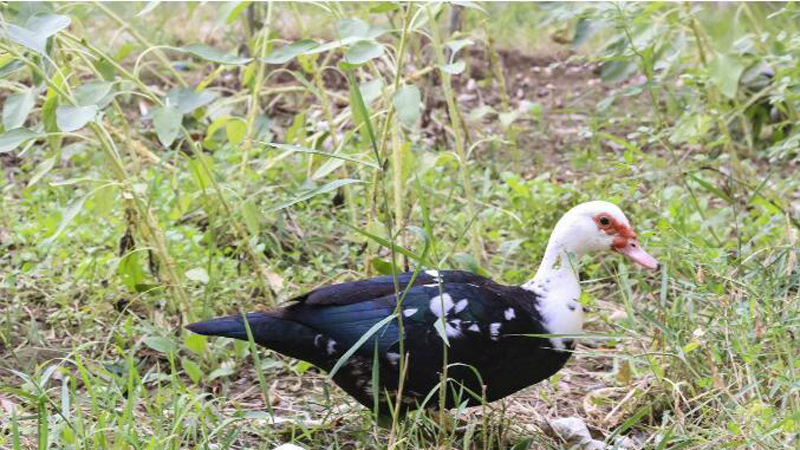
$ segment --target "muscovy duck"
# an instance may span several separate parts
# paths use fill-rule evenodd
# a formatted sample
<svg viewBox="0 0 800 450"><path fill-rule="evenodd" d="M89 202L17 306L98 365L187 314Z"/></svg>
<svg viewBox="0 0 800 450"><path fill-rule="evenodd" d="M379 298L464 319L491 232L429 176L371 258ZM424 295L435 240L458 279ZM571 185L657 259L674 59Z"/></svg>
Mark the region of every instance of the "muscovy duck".
<svg viewBox="0 0 800 450"><path fill-rule="evenodd" d="M400 274L396 278L385 276L321 287L294 299L290 306L246 314L254 342L288 356L310 362L327 372L369 330L391 315L397 316L371 335L333 376L333 381L368 409L374 406L373 392L379 392L378 405L383 416L389 412L387 401L395 404L399 382L401 351L399 319L402 323L406 371L400 404L403 410L418 407L430 393L426 406L436 407L446 347L449 383L463 394L458 396L469 405L480 404L482 395L489 402L503 398L553 375L565 365L574 347L573 337L540 335L575 335L581 332L583 319L578 272L574 265L584 254L606 250L621 253L636 263L651 269L659 268L658 262L641 248L627 218L617 206L601 200L576 205L559 220L551 236L541 264L533 279L521 286L505 286L470 272L427 270ZM202 334L248 340L242 314L189 324L190 331ZM447 408L456 407L452 388L444 401ZM377 361L378 388L373 387L373 361ZM397 308L398 291L402 300Z"/></svg>

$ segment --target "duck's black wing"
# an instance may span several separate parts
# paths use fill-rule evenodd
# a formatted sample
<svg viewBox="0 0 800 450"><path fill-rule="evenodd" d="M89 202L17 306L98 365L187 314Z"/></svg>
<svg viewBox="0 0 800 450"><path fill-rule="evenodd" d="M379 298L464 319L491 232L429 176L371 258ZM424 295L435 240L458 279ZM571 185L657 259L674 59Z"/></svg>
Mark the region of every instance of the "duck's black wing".
<svg viewBox="0 0 800 450"><path fill-rule="evenodd" d="M535 307L536 295L520 288L502 286L475 274L457 271L420 272L409 289L413 273L398 275L397 283L401 296L397 297L395 281L391 276L322 287L298 298L296 304L276 310L248 315L248 322L258 343L290 356L311 362L329 371L342 355L371 330L373 334L367 338L333 379L364 405L372 407L372 370L375 351L378 356L380 381L379 392L392 394L397 389L401 348L408 357L409 365L404 392L414 401L419 401L438 384L446 352L448 364L455 364L449 375L480 395L482 384L494 383L497 387L490 386L487 395L492 399L501 397L530 384L525 377L507 373L513 366L537 358L536 352L544 340L534 341L519 334L544 333ZM232 316L189 326L195 332L247 339L241 317ZM400 344L400 321L395 314L399 297L401 303L399 316L403 324L404 343ZM376 330L371 329L383 321L383 325Z"/></svg>

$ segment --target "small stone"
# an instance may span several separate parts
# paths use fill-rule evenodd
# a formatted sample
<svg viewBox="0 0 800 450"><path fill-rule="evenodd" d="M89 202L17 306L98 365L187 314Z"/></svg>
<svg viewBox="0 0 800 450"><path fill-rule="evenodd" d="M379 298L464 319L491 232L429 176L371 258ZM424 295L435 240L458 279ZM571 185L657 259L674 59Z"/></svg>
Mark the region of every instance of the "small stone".
<svg viewBox="0 0 800 450"><path fill-rule="evenodd" d="M603 442L593 439L584 421L577 417L570 417L566 418L561 418L549 421L551 431L554 436L562 439L575 448L582 450L602 450L606 448Z"/></svg>
<svg viewBox="0 0 800 450"><path fill-rule="evenodd" d="M290 443L286 443L274 448L273 450L305 450L304 448Z"/></svg>

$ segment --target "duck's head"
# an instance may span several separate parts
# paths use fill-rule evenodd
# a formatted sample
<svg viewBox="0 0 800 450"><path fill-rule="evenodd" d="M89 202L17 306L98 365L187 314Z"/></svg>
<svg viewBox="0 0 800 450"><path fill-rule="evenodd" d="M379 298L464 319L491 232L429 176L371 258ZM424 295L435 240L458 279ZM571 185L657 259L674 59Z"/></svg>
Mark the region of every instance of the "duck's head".
<svg viewBox="0 0 800 450"><path fill-rule="evenodd" d="M658 269L660 266L657 260L646 252L641 246L627 218L620 208L611 203L603 201L591 201L577 205L564 214L557 224L551 237L551 244L573 253L580 255L608 250L622 254L635 263L650 269Z"/></svg>

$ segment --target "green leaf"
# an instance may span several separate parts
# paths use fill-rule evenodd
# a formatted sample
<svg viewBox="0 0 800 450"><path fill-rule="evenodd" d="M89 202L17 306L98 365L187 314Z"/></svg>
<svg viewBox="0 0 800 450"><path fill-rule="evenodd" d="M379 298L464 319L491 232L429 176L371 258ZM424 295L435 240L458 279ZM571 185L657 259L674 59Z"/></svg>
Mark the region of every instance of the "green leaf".
<svg viewBox="0 0 800 450"><path fill-rule="evenodd" d="M256 206L252 201L248 200L242 203L242 215L249 232L253 235L257 235L260 231L261 220L260 215Z"/></svg>
<svg viewBox="0 0 800 450"><path fill-rule="evenodd" d="M51 36L64 29L70 25L71 20L68 16L51 14L33 16L29 19L25 27L21 27L10 23L6 24L7 35L10 40L40 54L46 53L46 49L47 39Z"/></svg>
<svg viewBox="0 0 800 450"><path fill-rule="evenodd" d="M207 272L203 267L197 267L186 271L185 276L190 280L202 283L203 284L208 284L209 280L209 276Z"/></svg>
<svg viewBox="0 0 800 450"><path fill-rule="evenodd" d="M192 88L175 88L169 92L167 97L170 105L174 105L182 114L186 114L190 113L196 109L206 105L215 100L219 96L216 92L205 90L197 91Z"/></svg>
<svg viewBox="0 0 800 450"><path fill-rule="evenodd" d="M371 263L376 272L382 275L387 275L392 276L395 272L395 266L388 262L378 258L371 259Z"/></svg>
<svg viewBox="0 0 800 450"><path fill-rule="evenodd" d="M191 54L200 58L221 64L234 65L243 65L249 63L253 59L248 57L240 57L233 55L226 54L215 48L202 44L192 44L176 49L178 51Z"/></svg>
<svg viewBox="0 0 800 450"><path fill-rule="evenodd" d="M740 58L719 53L709 68L712 80L717 86L722 94L731 99L735 98L738 88L740 78L745 69L745 65Z"/></svg>
<svg viewBox="0 0 800 450"><path fill-rule="evenodd" d="M202 335L194 333L190 333L184 341L184 345L185 345L187 349L196 354L202 356L206 349L208 340L207 336Z"/></svg>
<svg viewBox="0 0 800 450"><path fill-rule="evenodd" d="M637 70L637 65L633 62L625 60L613 60L603 63L601 70L601 80L608 83L615 83L626 79L633 75Z"/></svg>
<svg viewBox="0 0 800 450"><path fill-rule="evenodd" d="M152 336L153 337L148 337L143 340L144 344L148 347L158 352L167 354L175 352L176 346L174 342L170 339L166 337Z"/></svg>
<svg viewBox="0 0 800 450"><path fill-rule="evenodd" d="M39 37L32 31L14 24L8 23L6 25L7 36L9 40L23 46L40 54L44 54L46 51L46 38Z"/></svg>
<svg viewBox="0 0 800 450"><path fill-rule="evenodd" d="M108 99L108 95L113 87L113 83L101 81L94 81L92 82L86 83L77 88L74 93L76 102L82 106L88 106L95 105L99 106L107 104Z"/></svg>
<svg viewBox="0 0 800 450"><path fill-rule="evenodd" d="M37 89L32 88L21 92L8 95L4 105L2 118L4 127L6 131L18 128L23 126L28 116L35 104L38 93Z"/></svg>
<svg viewBox="0 0 800 450"><path fill-rule="evenodd" d="M198 383L202 376L202 372L198 364L191 360L187 358L181 358L181 364L188 377L195 383Z"/></svg>
<svg viewBox="0 0 800 450"><path fill-rule="evenodd" d="M142 263L142 252L136 251L129 251L119 261L116 272L125 286L133 292L140 293L151 289L145 282L146 277Z"/></svg>
<svg viewBox="0 0 800 450"><path fill-rule="evenodd" d="M434 328L437 332L445 344L445 345L449 347L449 340L446 331L445 319L443 317L438 319L434 323Z"/></svg>
<svg viewBox="0 0 800 450"><path fill-rule="evenodd" d="M278 211L316 196L339 188L339 187L357 183L364 183L360 180L350 179L342 179L333 181L318 188L307 191L295 198L271 208L267 211L271 212Z"/></svg>
<svg viewBox="0 0 800 450"><path fill-rule="evenodd" d="M699 348L700 344L696 342L691 342L680 348L683 353L683 354L687 354Z"/></svg>
<svg viewBox="0 0 800 450"><path fill-rule="evenodd" d="M455 55L458 51L467 46L473 45L475 42L470 39L460 39L456 40L452 40L444 44L451 49L452 55Z"/></svg>
<svg viewBox="0 0 800 450"><path fill-rule="evenodd" d="M460 60L454 63L442 65L439 66L439 69L452 75L457 75L461 73L465 70L466 65L464 60Z"/></svg>
<svg viewBox="0 0 800 450"><path fill-rule="evenodd" d="M224 14L220 17L225 19L225 23L229 25L233 23L250 4L250 1L241 1L237 2L226 2L229 6L226 8L222 8L222 12L227 12L227 14Z"/></svg>
<svg viewBox="0 0 800 450"><path fill-rule="evenodd" d="M213 159L207 155L201 155L197 158L190 159L189 166L190 172L195 182L200 189L205 190L212 184L212 176L209 172L213 170Z"/></svg>
<svg viewBox="0 0 800 450"><path fill-rule="evenodd" d="M319 45L316 46L302 53L306 55L311 55L321 53L341 47L348 45L354 44L364 39L357 36L351 36L338 40L336 40Z"/></svg>
<svg viewBox="0 0 800 450"><path fill-rule="evenodd" d="M116 68L109 58L102 57L95 60L93 64L95 68L100 74L102 78L107 81L113 81Z"/></svg>
<svg viewBox="0 0 800 450"><path fill-rule="evenodd" d="M421 96L420 91L415 85L406 85L398 89L394 95L392 100L393 104L397 111L398 116L403 123L409 126L413 126L417 122L421 115Z"/></svg>
<svg viewBox="0 0 800 450"><path fill-rule="evenodd" d="M232 144L237 145L241 143L244 139L246 134L246 124L243 120L239 119L234 119L228 121L226 125L226 134L228 141Z"/></svg>
<svg viewBox="0 0 800 450"><path fill-rule="evenodd" d="M400 7L398 4L390 2L381 2L375 6L370 8L369 12L374 14L378 14L383 13L394 11L400 9Z"/></svg>
<svg viewBox="0 0 800 450"><path fill-rule="evenodd" d="M380 165L380 159L378 155L378 147L368 110L365 104L358 85L351 70L347 74L349 90L350 104L351 111L354 123L360 126L364 126L372 148Z"/></svg>
<svg viewBox="0 0 800 450"><path fill-rule="evenodd" d="M373 26L360 19L347 18L338 20L337 25L336 24L339 39L375 39L389 31L390 29L387 25L381 24Z"/></svg>
<svg viewBox="0 0 800 450"><path fill-rule="evenodd" d="M68 27L71 22L71 18L65 15L49 14L39 14L29 18L25 26L27 29L32 31L38 35L47 38Z"/></svg>
<svg viewBox="0 0 800 450"><path fill-rule="evenodd" d="M308 39L304 39L282 47L274 51L269 55L265 57L259 58L262 62L269 64L284 64L299 55L310 50L318 45L315 41Z"/></svg>
<svg viewBox="0 0 800 450"><path fill-rule="evenodd" d="M380 97L383 87L383 79L377 78L374 80L362 83L359 85L359 89L365 104L369 105L376 99Z"/></svg>
<svg viewBox="0 0 800 450"><path fill-rule="evenodd" d="M109 217L115 204L117 190L117 186L110 184L95 190L93 195L94 203L94 212L97 216L104 217Z"/></svg>
<svg viewBox="0 0 800 450"><path fill-rule="evenodd" d="M163 146L168 147L172 144L179 134L183 116L176 106L166 106L164 107L158 107L153 114L153 123L159 140Z"/></svg>
<svg viewBox="0 0 800 450"><path fill-rule="evenodd" d="M595 24L591 19L584 17L578 18L575 28L575 32L571 44L573 49L576 49L586 42L591 35L600 27L595 25Z"/></svg>
<svg viewBox="0 0 800 450"><path fill-rule="evenodd" d="M477 10L483 12L484 14L488 14L486 10L477 3L472 1L464 0L449 0L451 4Z"/></svg>
<svg viewBox="0 0 800 450"><path fill-rule="evenodd" d="M13 73L25 67L25 64L21 61L17 59L12 60L0 66L0 78L4 78Z"/></svg>
<svg viewBox="0 0 800 450"><path fill-rule="evenodd" d="M10 152L25 142L38 136L38 134L23 128L17 128L0 134L0 153Z"/></svg>
<svg viewBox="0 0 800 450"><path fill-rule="evenodd" d="M31 187L37 182L54 167L57 157L52 157L44 160L38 165L30 179L26 187Z"/></svg>
<svg viewBox="0 0 800 450"><path fill-rule="evenodd" d="M210 373L209 372L207 379L209 382L221 377L229 376L235 373L234 367L230 364L224 364Z"/></svg>
<svg viewBox="0 0 800 450"><path fill-rule="evenodd" d="M87 197L88 196L84 195L75 200L69 205L64 213L55 233L50 237L42 241L46 244L49 244L55 241L81 210Z"/></svg>
<svg viewBox="0 0 800 450"><path fill-rule="evenodd" d="M97 106L93 105L85 106L75 106L61 105L56 108L56 123L60 131L67 132L73 132L82 129L89 122L95 120L99 110Z"/></svg>
<svg viewBox="0 0 800 450"><path fill-rule="evenodd" d="M345 61L351 64L363 64L373 59L380 57L384 52L384 47L375 41L363 40L356 43L349 48L345 54Z"/></svg>
<svg viewBox="0 0 800 450"><path fill-rule="evenodd" d="M336 27L340 38L354 37L363 38L367 36L370 27L368 23L360 19L345 18L337 21Z"/></svg>

